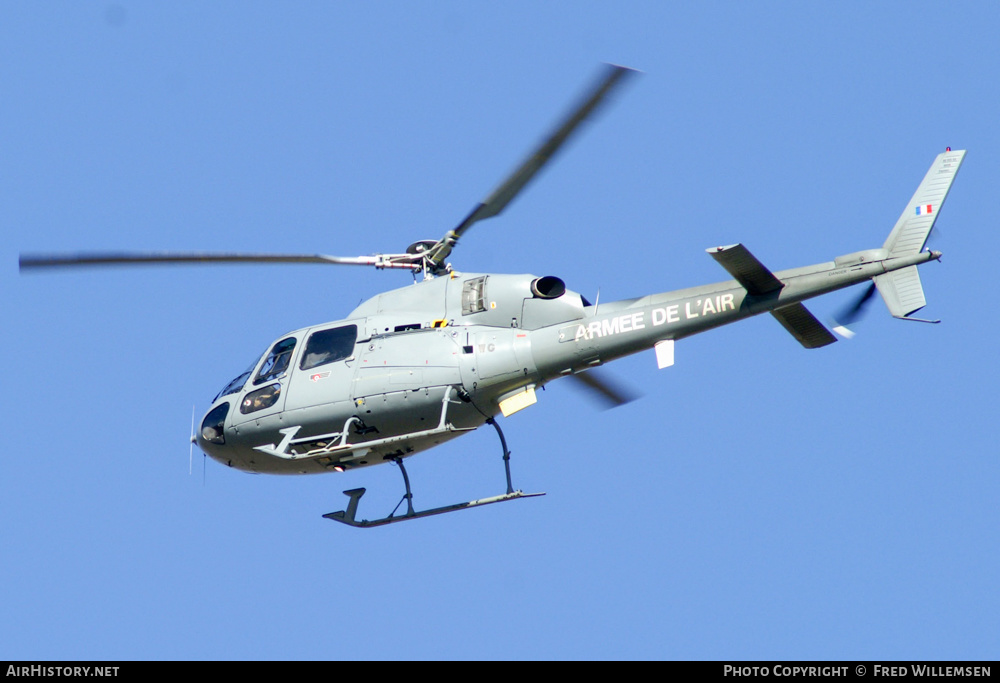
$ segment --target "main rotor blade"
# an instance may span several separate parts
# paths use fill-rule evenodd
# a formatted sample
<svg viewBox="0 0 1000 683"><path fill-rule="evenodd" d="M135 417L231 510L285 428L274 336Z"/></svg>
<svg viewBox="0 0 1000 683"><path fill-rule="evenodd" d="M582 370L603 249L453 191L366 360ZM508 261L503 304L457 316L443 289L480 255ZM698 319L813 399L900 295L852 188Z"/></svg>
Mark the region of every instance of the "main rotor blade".
<svg viewBox="0 0 1000 683"><path fill-rule="evenodd" d="M342 257L323 255L203 253L177 253L173 252L139 253L98 252L62 255L22 254L19 259L20 270L60 267L84 267L118 265L137 265L193 263L305 263L373 266L379 268L403 268L413 270L420 268L408 256L382 255L355 257Z"/></svg>
<svg viewBox="0 0 1000 683"><path fill-rule="evenodd" d="M506 207L539 171L555 154L582 122L593 113L610 92L627 76L637 72L627 67L608 64L595 85L587 92L582 100L559 125L527 158L513 173L509 176L454 229L450 231L428 252L427 260L434 267L442 267L457 241L475 222L498 215Z"/></svg>
<svg viewBox="0 0 1000 683"><path fill-rule="evenodd" d="M580 373L569 375L589 391L591 396L597 399L607 409L626 404L638 398L633 392L619 386L615 386L607 377L603 377L591 369Z"/></svg>

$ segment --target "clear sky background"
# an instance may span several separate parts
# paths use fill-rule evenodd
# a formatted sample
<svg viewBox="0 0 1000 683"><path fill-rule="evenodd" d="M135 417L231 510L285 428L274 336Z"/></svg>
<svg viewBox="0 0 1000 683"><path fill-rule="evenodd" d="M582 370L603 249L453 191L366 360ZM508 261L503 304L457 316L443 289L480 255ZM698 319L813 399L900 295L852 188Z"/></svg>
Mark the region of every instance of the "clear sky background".
<svg viewBox="0 0 1000 683"><path fill-rule="evenodd" d="M1000 5L993 2L503 2L120 2L0 2L0 207L2 214L3 463L0 479L0 659L394 659L398 658L995 659L1000 655L996 306L1000 177ZM437 239L461 220L554 124L606 60L642 70L501 216L476 225L451 257L461 271L557 274L575 291L607 301L728 279L704 249L740 241L773 270L810 264L881 244L933 160L947 146L970 150L932 238L945 259L920 268L934 326L895 321L877 300L854 340L807 352L768 315L677 343L675 367L658 372L652 351L605 368L644 397L603 413L573 386L551 383L536 405L504 421L516 487L548 496L371 530L345 528L320 517L345 505L344 489L367 486L362 517L387 515L404 491L395 466L310 477L252 476L188 455L192 405L201 416L219 389L285 331L343 317L363 299L410 282L408 273L314 266L158 267L18 275L17 253L88 250L206 250L364 254L400 251L416 239ZM502 493L500 447L492 430L480 430L408 461L418 509ZM809 304L823 320L862 291L859 287Z"/></svg>

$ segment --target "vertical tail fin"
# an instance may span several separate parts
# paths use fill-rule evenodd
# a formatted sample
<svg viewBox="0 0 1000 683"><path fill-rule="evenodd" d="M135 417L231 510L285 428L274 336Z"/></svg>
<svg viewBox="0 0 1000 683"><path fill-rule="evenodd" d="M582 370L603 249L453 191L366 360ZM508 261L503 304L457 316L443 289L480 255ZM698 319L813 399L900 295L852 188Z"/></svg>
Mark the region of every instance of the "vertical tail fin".
<svg viewBox="0 0 1000 683"><path fill-rule="evenodd" d="M923 248L929 235L965 155L965 150L952 151L950 150L938 155L890 234L884 245L891 258L919 253Z"/></svg>
<svg viewBox="0 0 1000 683"><path fill-rule="evenodd" d="M922 251L964 158L966 150L949 150L938 155L888 237L884 245L890 259L914 255ZM912 265L874 277L874 282L893 317L917 320L908 316L927 305L916 265Z"/></svg>

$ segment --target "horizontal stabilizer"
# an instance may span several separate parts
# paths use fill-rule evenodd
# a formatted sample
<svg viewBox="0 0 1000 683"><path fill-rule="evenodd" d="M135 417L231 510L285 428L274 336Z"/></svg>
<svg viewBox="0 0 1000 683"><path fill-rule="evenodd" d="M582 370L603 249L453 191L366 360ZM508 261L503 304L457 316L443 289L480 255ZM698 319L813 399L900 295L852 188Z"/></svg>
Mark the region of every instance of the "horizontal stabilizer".
<svg viewBox="0 0 1000 683"><path fill-rule="evenodd" d="M751 295L764 295L778 291L784 287L784 283L779 279L741 244L707 249L708 253L728 271L747 291ZM772 315L806 348L818 348L836 342L837 338L800 303L795 303L771 311Z"/></svg>
<svg viewBox="0 0 1000 683"><path fill-rule="evenodd" d="M771 311L772 315L807 349L823 347L837 341L836 337L801 303L796 303Z"/></svg>
<svg viewBox="0 0 1000 683"><path fill-rule="evenodd" d="M894 227L884 245L892 258L919 253L922 249L942 207L952 184L965 155L965 150L952 151L948 150L937 157Z"/></svg>
<svg viewBox="0 0 1000 683"><path fill-rule="evenodd" d="M707 252L721 265L752 295L763 295L780 289L785 285L741 244L727 246L708 249Z"/></svg>

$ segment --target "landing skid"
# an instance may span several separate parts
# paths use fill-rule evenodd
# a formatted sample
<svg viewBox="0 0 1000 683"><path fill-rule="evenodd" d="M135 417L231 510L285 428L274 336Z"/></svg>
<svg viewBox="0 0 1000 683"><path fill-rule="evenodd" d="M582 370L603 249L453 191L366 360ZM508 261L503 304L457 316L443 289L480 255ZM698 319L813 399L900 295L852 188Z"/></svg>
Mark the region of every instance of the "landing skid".
<svg viewBox="0 0 1000 683"><path fill-rule="evenodd" d="M393 460L399 467L403 477L406 492L394 510L386 517L374 520L357 520L356 515L360 499L366 491L365 487L343 491L350 499L346 510L328 513L322 517L351 526L364 528L379 526L491 504L524 498L542 496L546 493L525 493L512 487L509 461L510 457L502 431L494 419L490 418L486 421L496 429L502 445L507 487L505 494L454 504L422 511L415 511L412 504L412 495L409 479L401 457ZM396 512L404 500L407 504L406 514L396 517Z"/></svg>
<svg viewBox="0 0 1000 683"><path fill-rule="evenodd" d="M521 498L542 496L546 493L525 493L519 490L506 494L436 508L418 512L411 509L404 515L396 517L391 514L387 517L375 520L356 520L355 516L359 500L367 489L359 488L343 492L351 498L347 510L325 514L323 517L355 527L373 527L456 511L489 504L513 500Z"/></svg>

